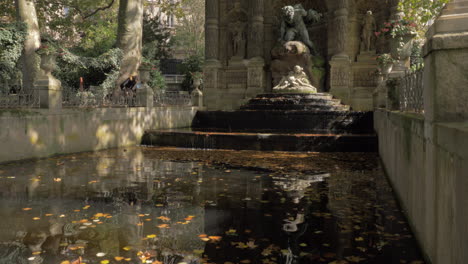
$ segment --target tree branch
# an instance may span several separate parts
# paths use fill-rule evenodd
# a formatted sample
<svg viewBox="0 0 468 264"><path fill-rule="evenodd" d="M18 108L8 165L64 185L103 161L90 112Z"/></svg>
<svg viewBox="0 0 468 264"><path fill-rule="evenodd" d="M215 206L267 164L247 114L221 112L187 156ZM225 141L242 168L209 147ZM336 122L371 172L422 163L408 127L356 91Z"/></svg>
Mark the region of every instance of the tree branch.
<svg viewBox="0 0 468 264"><path fill-rule="evenodd" d="M97 8L97 9L90 13L86 15L84 15L84 12L77 6L74 7L80 14L83 20L85 20L90 17L101 11L111 8L115 2L115 0L111 0L111 2L107 5L106 6Z"/></svg>

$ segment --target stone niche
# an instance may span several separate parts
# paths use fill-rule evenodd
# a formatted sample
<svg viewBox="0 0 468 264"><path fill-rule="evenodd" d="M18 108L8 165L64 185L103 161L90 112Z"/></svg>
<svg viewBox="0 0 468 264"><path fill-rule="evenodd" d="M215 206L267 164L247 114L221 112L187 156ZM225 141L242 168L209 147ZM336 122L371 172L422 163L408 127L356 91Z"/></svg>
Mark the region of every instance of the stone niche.
<svg viewBox="0 0 468 264"><path fill-rule="evenodd" d="M368 50L361 50L363 22L368 10L372 11L376 27L380 26L390 15L390 7L396 1L378 0L206 0L206 54L204 96L205 104L208 110L235 110L250 99L261 93L269 93L278 80L279 74L275 70L275 55L274 48L278 46L278 40L280 36L281 8L287 5L302 4L305 10L313 9L323 14L322 21L306 25L311 40L314 44L319 55L310 63L309 67L302 65L315 87L322 92L329 92L357 110L370 110L371 104L372 92L375 87L374 74L376 67L373 57L387 49L380 41L372 38L372 48ZM281 70L286 72L294 66L292 61L287 67Z"/></svg>

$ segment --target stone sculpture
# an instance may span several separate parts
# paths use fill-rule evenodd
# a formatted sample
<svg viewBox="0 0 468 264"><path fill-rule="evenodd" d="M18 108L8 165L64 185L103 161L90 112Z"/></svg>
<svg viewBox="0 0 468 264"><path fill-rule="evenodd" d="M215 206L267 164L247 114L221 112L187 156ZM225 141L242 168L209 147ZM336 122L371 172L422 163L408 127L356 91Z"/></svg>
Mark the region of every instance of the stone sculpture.
<svg viewBox="0 0 468 264"><path fill-rule="evenodd" d="M305 22L319 22L322 16L323 15L312 9L306 11L301 4L298 4L293 6L287 6L283 7L282 12L282 19L280 31L280 43L292 41L300 41L307 45L311 52L316 55L317 51L314 44L310 40L308 31Z"/></svg>
<svg viewBox="0 0 468 264"><path fill-rule="evenodd" d="M246 11L242 9L240 2L235 2L234 7L228 14L229 26L230 36L232 55L233 57L243 59L246 53L246 42L247 44L246 35L246 30L248 18Z"/></svg>
<svg viewBox="0 0 468 264"><path fill-rule="evenodd" d="M283 77L277 86L274 87L273 90L276 93L317 93L317 89L313 86L311 84L308 77L301 66L296 65L293 70L288 75Z"/></svg>
<svg viewBox="0 0 468 264"><path fill-rule="evenodd" d="M361 51L370 51L372 50L374 45L373 46L374 33L377 29L375 19L374 19L372 11L368 10L362 22L361 44Z"/></svg>

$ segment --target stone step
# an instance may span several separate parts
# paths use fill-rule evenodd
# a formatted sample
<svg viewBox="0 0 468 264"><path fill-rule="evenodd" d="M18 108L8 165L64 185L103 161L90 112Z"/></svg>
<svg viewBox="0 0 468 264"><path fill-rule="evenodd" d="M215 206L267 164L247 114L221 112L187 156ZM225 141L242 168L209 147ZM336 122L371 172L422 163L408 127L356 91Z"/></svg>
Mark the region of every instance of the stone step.
<svg viewBox="0 0 468 264"><path fill-rule="evenodd" d="M156 130L154 131L148 131L144 134L142 144L156 146L166 146L186 148L209 149L255 150L260 151L283 151L306 152L377 152L377 138L375 134L359 135L345 134L307 134L261 133L237 133L215 132L201 132L177 130Z"/></svg>
<svg viewBox="0 0 468 264"><path fill-rule="evenodd" d="M327 111L303 110L293 111L261 110L239 110L237 111L198 111L192 123L192 128L199 130L210 129L215 129L227 131L253 131L257 130L280 131L310 131L316 133L322 133L326 134L330 133L365 134L373 134L373 112L335 111Z"/></svg>
<svg viewBox="0 0 468 264"><path fill-rule="evenodd" d="M247 104L249 105L242 106L240 110L269 110L276 111L293 110L297 110L320 111L349 111L351 107L344 105L338 104L332 105L328 105L322 104L324 105L316 104L313 105L309 104Z"/></svg>
<svg viewBox="0 0 468 264"><path fill-rule="evenodd" d="M285 98L304 99L321 99L332 100L333 96L329 94L325 93L309 94L304 94L290 93L292 94L284 93L271 93L267 94L260 94L255 97L255 98L259 99L266 98Z"/></svg>
<svg viewBox="0 0 468 264"><path fill-rule="evenodd" d="M248 101L247 105L251 105L272 104L278 104L276 105L285 104L305 104L326 105L341 105L341 100L337 99L333 99L329 100L330 99L312 98L307 99L303 98L255 98Z"/></svg>

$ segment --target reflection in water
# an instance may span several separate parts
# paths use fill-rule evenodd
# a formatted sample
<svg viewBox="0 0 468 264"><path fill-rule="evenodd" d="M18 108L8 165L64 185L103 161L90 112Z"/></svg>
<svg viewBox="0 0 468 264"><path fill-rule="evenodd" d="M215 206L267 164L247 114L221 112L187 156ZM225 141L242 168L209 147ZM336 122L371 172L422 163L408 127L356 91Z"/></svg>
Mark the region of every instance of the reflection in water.
<svg viewBox="0 0 468 264"><path fill-rule="evenodd" d="M0 166L0 263L244 263L408 263L420 259L420 255L405 221L379 168L365 171L344 171L340 173L291 174L212 167L192 162L177 162L152 158L150 149L132 148L127 150L115 150L66 156L50 159L9 164Z"/></svg>

